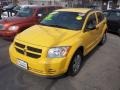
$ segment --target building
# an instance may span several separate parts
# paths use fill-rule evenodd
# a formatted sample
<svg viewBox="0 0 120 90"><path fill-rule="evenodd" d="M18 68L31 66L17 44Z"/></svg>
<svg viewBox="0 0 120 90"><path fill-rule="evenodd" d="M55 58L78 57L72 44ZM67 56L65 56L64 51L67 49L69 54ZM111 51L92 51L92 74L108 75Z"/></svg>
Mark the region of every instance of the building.
<svg viewBox="0 0 120 90"><path fill-rule="evenodd" d="M9 5L7 4L11 3L11 0L0 0L0 4L4 6Z"/></svg>
<svg viewBox="0 0 120 90"><path fill-rule="evenodd" d="M19 4L35 4L43 6L50 5L58 5L66 7L86 7L99 9L103 9L103 10L111 8L115 8L117 5L117 1L120 6L120 0L18 0L19 2Z"/></svg>
<svg viewBox="0 0 120 90"><path fill-rule="evenodd" d="M18 0L19 2L19 4L34 4L42 6L50 5L48 6L52 5L56 5L65 6L64 4L66 3L64 3L60 0Z"/></svg>

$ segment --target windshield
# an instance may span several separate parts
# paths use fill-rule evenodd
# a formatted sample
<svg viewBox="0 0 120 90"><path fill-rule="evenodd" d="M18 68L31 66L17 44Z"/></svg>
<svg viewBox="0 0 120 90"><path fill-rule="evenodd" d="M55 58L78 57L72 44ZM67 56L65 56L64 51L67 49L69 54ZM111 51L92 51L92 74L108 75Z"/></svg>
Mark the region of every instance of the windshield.
<svg viewBox="0 0 120 90"><path fill-rule="evenodd" d="M59 11L55 11L51 13L44 18L40 23L40 24L50 26L63 28L75 30L80 30L82 27L84 14L75 12L66 12L64 11L60 12L62 11L57 12Z"/></svg>
<svg viewBox="0 0 120 90"><path fill-rule="evenodd" d="M22 9L21 7L16 16L23 17L25 17L32 16L33 12L33 9L28 7L23 7Z"/></svg>
<svg viewBox="0 0 120 90"><path fill-rule="evenodd" d="M15 11L19 11L21 7L20 6L16 6L13 10Z"/></svg>

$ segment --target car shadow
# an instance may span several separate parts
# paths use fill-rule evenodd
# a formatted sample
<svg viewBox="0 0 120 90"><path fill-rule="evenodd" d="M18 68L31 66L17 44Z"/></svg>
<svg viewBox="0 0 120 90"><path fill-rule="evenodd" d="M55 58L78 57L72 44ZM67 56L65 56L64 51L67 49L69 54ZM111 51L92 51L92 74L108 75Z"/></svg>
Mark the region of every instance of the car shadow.
<svg viewBox="0 0 120 90"><path fill-rule="evenodd" d="M20 70L20 72L16 74L16 76L15 81L18 82L19 85L24 85L25 88L29 88L29 85L31 85L35 87L36 87L36 84L40 85L38 88L42 88L41 87L41 84L43 89L44 87L44 90L52 90L54 88L62 88L62 87L62 86L66 85L66 87L63 87L63 88L66 88L70 90L76 90L73 85L72 85L70 76L69 76L66 74L63 75L58 77L48 77L44 78L46 77L41 77L37 75L33 74L28 73L30 72L25 72L22 70ZM84 62L83 60L82 67L83 67L87 61L88 59L89 61L89 58L93 56L93 55L100 47L101 46L96 46L88 55L84 57ZM41 89L37 89L39 90ZM74 80L74 77L73 78Z"/></svg>
<svg viewBox="0 0 120 90"><path fill-rule="evenodd" d="M101 46L102 45L97 45L90 53L83 57L83 60L81 68L82 70L82 68L86 63L89 59L89 58L93 56L94 52L95 54L96 52Z"/></svg>
<svg viewBox="0 0 120 90"><path fill-rule="evenodd" d="M120 37L120 35L118 33L112 32L107 32L109 33Z"/></svg>
<svg viewBox="0 0 120 90"><path fill-rule="evenodd" d="M81 66L81 70L82 68L86 63L89 59L89 58L93 56L93 55L101 46L102 45L97 45L89 54L83 57L83 61ZM66 74L56 77L51 77L53 78L49 77L47 78L49 79L58 80L59 79L63 79L69 77L69 76L66 72Z"/></svg>

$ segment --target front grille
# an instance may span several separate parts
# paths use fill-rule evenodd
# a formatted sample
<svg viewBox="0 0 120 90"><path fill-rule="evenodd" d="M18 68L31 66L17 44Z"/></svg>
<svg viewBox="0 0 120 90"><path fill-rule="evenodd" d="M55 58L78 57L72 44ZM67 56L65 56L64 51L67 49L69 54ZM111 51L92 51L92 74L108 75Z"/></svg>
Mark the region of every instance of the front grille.
<svg viewBox="0 0 120 90"><path fill-rule="evenodd" d="M34 54L29 52L28 51L26 55L30 57L38 58L42 56L40 55Z"/></svg>
<svg viewBox="0 0 120 90"><path fill-rule="evenodd" d="M33 47L29 46L16 42L15 43L15 48L18 53L25 55L32 58L40 58L41 57L42 49L40 49Z"/></svg>
<svg viewBox="0 0 120 90"><path fill-rule="evenodd" d="M25 48L25 45L15 42L15 45L21 48Z"/></svg>
<svg viewBox="0 0 120 90"><path fill-rule="evenodd" d="M22 54L24 54L24 51L15 47L16 51Z"/></svg>
<svg viewBox="0 0 120 90"><path fill-rule="evenodd" d="M41 53L43 51L41 49L35 48L28 46L27 49L31 51L38 52L36 53Z"/></svg>

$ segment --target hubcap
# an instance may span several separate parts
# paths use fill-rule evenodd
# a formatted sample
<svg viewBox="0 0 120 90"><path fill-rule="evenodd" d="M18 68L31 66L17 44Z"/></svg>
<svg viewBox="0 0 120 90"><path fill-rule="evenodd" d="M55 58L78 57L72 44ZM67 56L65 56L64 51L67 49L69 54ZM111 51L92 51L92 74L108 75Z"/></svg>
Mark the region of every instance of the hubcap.
<svg viewBox="0 0 120 90"><path fill-rule="evenodd" d="M81 56L79 54L75 56L73 64L73 71L76 72L79 70L81 62Z"/></svg>

